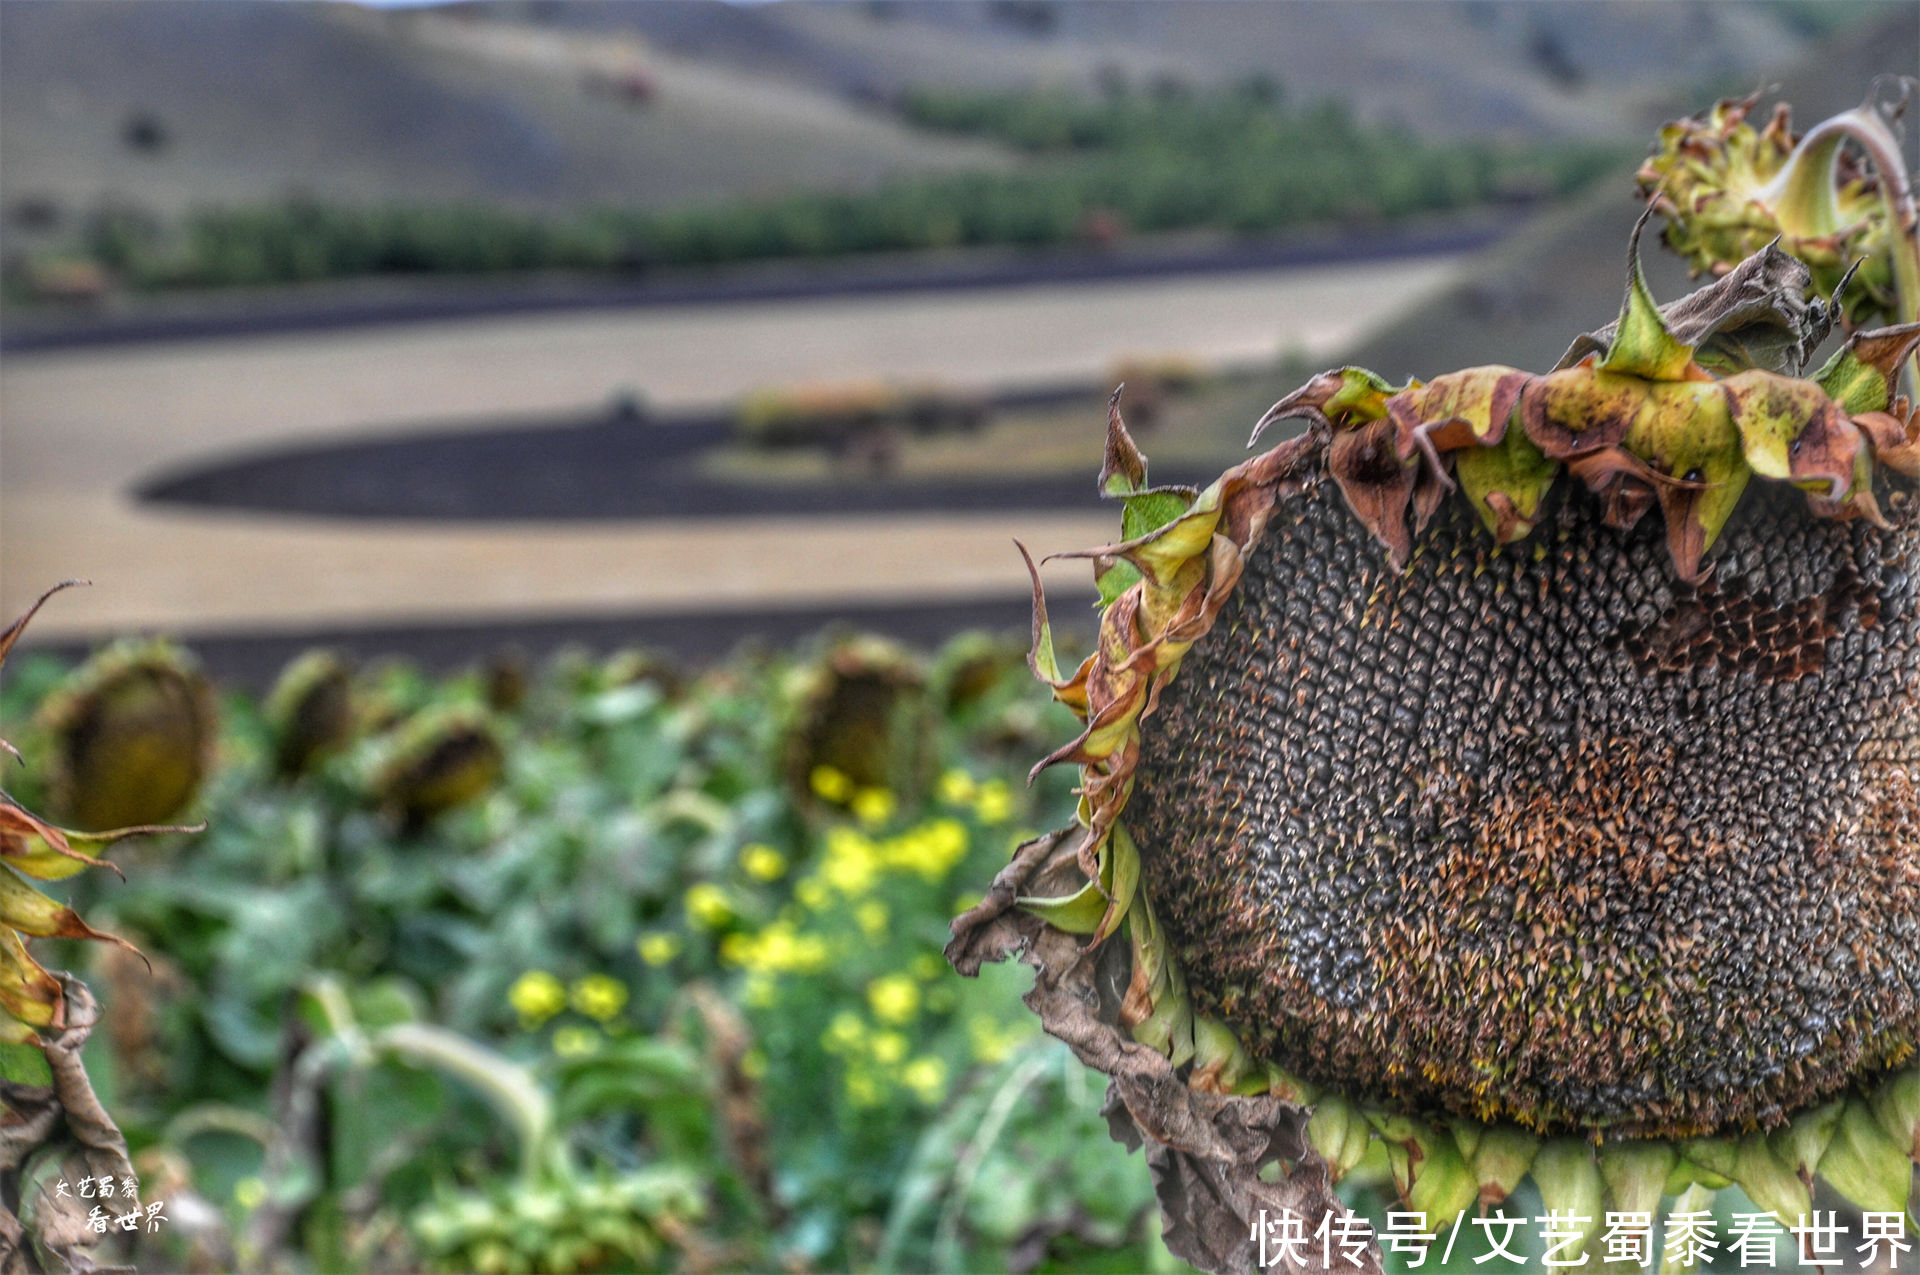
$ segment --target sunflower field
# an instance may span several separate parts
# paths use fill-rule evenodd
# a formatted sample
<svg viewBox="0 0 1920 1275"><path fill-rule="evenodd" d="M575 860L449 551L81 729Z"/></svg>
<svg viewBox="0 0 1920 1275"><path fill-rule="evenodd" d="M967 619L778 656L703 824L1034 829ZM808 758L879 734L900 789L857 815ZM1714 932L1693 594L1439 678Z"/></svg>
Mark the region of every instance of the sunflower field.
<svg viewBox="0 0 1920 1275"><path fill-rule="evenodd" d="M1024 783L1034 746L1064 726L1034 702L1019 645L970 636L926 658L873 639L826 640L799 654L747 654L692 678L647 653L563 656L534 676L511 657L461 677L431 678L399 663L356 669L323 652L295 661L269 697L219 693L217 717L174 719L170 748L209 759L197 792L177 810L132 812L206 822L205 831L124 841L112 854L126 879L90 872L65 883L93 925L136 943L152 966L119 947L38 944L42 959L83 972L106 1009L85 1061L103 1101L125 1132L147 1196L167 1199L172 1226L141 1240L142 1269L442 1269L446 1270L1168 1268L1146 1178L1106 1136L1099 1086L1018 1005L1021 975L958 980L940 957L950 919L1033 830L1069 816L1065 782ZM110 677L131 663L204 688L190 654L164 646L104 651L80 669L43 656L15 660L0 707L25 758L8 788L25 805L67 813L112 799L77 787L153 748L155 723ZM37 1051L9 1046L9 1079L45 1083Z"/></svg>

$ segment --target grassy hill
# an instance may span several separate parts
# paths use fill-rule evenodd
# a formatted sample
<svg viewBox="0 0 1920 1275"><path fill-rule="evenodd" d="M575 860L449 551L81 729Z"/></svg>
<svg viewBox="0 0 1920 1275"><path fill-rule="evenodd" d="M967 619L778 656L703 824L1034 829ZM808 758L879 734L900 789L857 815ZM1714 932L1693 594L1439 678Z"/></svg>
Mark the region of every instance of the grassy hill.
<svg viewBox="0 0 1920 1275"><path fill-rule="evenodd" d="M1384 0L1366 5L1121 2L1092 5L933 0L743 5L714 0L539 0L397 12L270 0L88 0L10 0L0 8L0 183L14 235L108 197L170 215L191 205L257 203L301 193L334 203L471 201L544 211L610 203L656 208L805 187L862 190L897 174L1004 166L1009 157L989 143L910 130L886 107L914 87L1095 90L1120 83L1213 87L1266 75L1298 103L1339 96L1366 122L1395 121L1440 137L1638 139L1653 118L1648 98L1703 80L1742 84L1808 48L1822 27L1886 8L1868 4L1782 5L1587 3L1532 5Z"/></svg>
<svg viewBox="0 0 1920 1275"><path fill-rule="evenodd" d="M1410 215L1572 188L1613 145L1636 149L1679 104L1758 81L1763 72L1888 9L1883 3L1660 4L1381 0L1366 5L1140 0L1077 6L1041 0L884 0L746 5L715 0L520 0L393 11L277 0L10 0L0 8L0 252L9 296L95 298L107 289L256 284L371 274L610 269L979 244L1049 244L1201 228L1250 234ZM1026 127L1034 114L1101 124L1104 141L1037 146Z"/></svg>
<svg viewBox="0 0 1920 1275"><path fill-rule="evenodd" d="M659 48L875 101L918 87L1024 89L1042 86L1096 91L1108 84L1174 82L1200 89L1269 76L1300 102L1338 96L1369 122L1398 121L1436 137L1639 139L1658 107L1653 100L1705 82L1747 87L1769 68L1800 56L1831 31L1900 8L1890 3L1641 3L1600 0L1529 4L1480 0L1373 0L1364 4L1182 0L1105 0L1093 4L1035 0L796 0L743 6L716 0L663 0L630 6L587 0L519 0L517 15L580 30L639 32Z"/></svg>
<svg viewBox="0 0 1920 1275"><path fill-rule="evenodd" d="M1004 163L1000 150L978 141L926 136L815 87L654 52L631 33L593 35L431 12L377 13L345 5L245 0L184 0L180 2L9 0L0 10L0 188L14 233L109 198L170 215L193 205L262 203L301 193L333 204L478 202L540 212L609 203L653 208L766 193L798 185L857 190L902 173L992 168ZM621 93L620 75L643 77L653 91L644 103Z"/></svg>

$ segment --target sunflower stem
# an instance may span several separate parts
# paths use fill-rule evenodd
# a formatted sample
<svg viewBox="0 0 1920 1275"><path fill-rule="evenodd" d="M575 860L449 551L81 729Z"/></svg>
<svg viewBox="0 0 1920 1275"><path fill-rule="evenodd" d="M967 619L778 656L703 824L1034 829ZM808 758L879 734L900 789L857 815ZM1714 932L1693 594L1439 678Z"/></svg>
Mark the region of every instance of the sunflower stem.
<svg viewBox="0 0 1920 1275"><path fill-rule="evenodd" d="M522 1180L530 1185L538 1181L547 1169L559 1167L553 1148L554 1119L551 1099L534 1079L530 1070L460 1035L428 1024L402 1023L384 1029L373 1038L374 1047L396 1054L408 1061L432 1067L462 1081L481 1093L516 1133L520 1143Z"/></svg>

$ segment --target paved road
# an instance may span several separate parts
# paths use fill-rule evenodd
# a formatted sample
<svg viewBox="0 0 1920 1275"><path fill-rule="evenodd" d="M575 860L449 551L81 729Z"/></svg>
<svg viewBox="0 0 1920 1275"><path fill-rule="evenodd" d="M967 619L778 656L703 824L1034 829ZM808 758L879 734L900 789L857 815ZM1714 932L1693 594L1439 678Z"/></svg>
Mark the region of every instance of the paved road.
<svg viewBox="0 0 1920 1275"><path fill-rule="evenodd" d="M601 523L593 525L343 522L140 506L128 494L155 474L274 447L445 430L450 423L579 418L629 389L667 410L712 410L757 385L881 376L991 390L1099 379L1123 355L1180 351L1212 366L1268 360L1285 348L1328 361L1379 323L1457 278L1465 258L1452 255L1387 262L1033 288L855 297L476 320L222 341L9 353L0 374L0 615L10 614L51 580L81 574L96 586L64 597L35 630L46 642L147 627L179 633L270 632L460 620L476 624L554 614L681 613L724 607L822 606L841 600L1013 598L1025 588L1011 534L1049 551L1106 539L1111 519L1098 514L984 513ZM1079 587L1084 568L1061 568L1059 587Z"/></svg>
<svg viewBox="0 0 1920 1275"><path fill-rule="evenodd" d="M975 249L952 254L884 254L828 262L746 263L713 271L672 270L630 281L553 277L447 280L353 280L286 289L151 298L129 313L8 315L0 331L0 353L302 332L633 308L934 293L1220 275L1465 254L1493 244L1530 214L1525 206L1476 211L1430 223L1249 240L1238 238L1119 245L1113 249Z"/></svg>

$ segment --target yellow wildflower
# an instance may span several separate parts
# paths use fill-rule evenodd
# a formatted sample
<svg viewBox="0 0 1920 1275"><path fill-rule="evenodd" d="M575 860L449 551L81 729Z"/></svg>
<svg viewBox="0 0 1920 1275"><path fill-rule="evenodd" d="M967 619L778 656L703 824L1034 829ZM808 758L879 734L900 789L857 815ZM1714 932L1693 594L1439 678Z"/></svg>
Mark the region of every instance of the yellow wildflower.
<svg viewBox="0 0 1920 1275"><path fill-rule="evenodd" d="M554 1052L562 1057L580 1057L596 1052L600 1043L600 1033L593 1028L577 1025L569 1025L555 1031L552 1041Z"/></svg>
<svg viewBox="0 0 1920 1275"><path fill-rule="evenodd" d="M689 887L684 897L684 905L688 917L697 924L710 929L719 929L730 923L734 918L735 913L726 893L720 886L709 882L700 882Z"/></svg>
<svg viewBox="0 0 1920 1275"><path fill-rule="evenodd" d="M567 1003L566 991L559 979L547 971L536 970L523 973L509 989L508 1000L528 1028L537 1027L564 1009Z"/></svg>
<svg viewBox="0 0 1920 1275"><path fill-rule="evenodd" d="M823 800L837 804L845 802L852 792L853 786L851 779L838 769L827 765L813 767L809 777L809 785L814 794Z"/></svg>
<svg viewBox="0 0 1920 1275"><path fill-rule="evenodd" d="M784 876L788 867L788 859L778 850L764 842L747 845L741 852L740 861L743 869L750 876L758 880L772 882Z"/></svg>
<svg viewBox="0 0 1920 1275"><path fill-rule="evenodd" d="M811 910L820 911L830 900L830 893L825 883L817 878L810 877L799 883L795 890L795 898L802 905Z"/></svg>
<svg viewBox="0 0 1920 1275"><path fill-rule="evenodd" d="M828 963L829 951L826 941L819 936L797 934L792 918L783 917L768 925L758 936L731 935L722 943L721 954L724 959L763 974L796 973L804 974L816 972Z"/></svg>
<svg viewBox="0 0 1920 1275"><path fill-rule="evenodd" d="M784 967L790 964L797 947L797 933L792 923L784 920L775 920L760 933L758 945L758 958L761 963L776 967Z"/></svg>
<svg viewBox="0 0 1920 1275"><path fill-rule="evenodd" d="M847 1052L857 1048L866 1040L867 1026L858 1015L847 1009L836 1014L821 1037L822 1047L829 1052Z"/></svg>
<svg viewBox="0 0 1920 1275"><path fill-rule="evenodd" d="M938 799L948 805L965 805L973 799L976 785L972 776L962 769L954 768L946 771L939 777L936 787Z"/></svg>
<svg viewBox="0 0 1920 1275"><path fill-rule="evenodd" d="M870 1042L870 1052L875 1061L888 1066L896 1064L906 1057L910 1043L903 1034L893 1031L883 1031L873 1035Z"/></svg>
<svg viewBox="0 0 1920 1275"><path fill-rule="evenodd" d="M817 935L793 935L790 929L782 933L783 941L774 957L778 959L775 967L784 972L803 974L816 973L828 964L829 951L826 939Z"/></svg>
<svg viewBox="0 0 1920 1275"><path fill-rule="evenodd" d="M882 1021L899 1024L911 1021L919 1007L920 993L918 985L911 976L904 974L889 974L873 980L867 987L868 1000L876 1017Z"/></svg>
<svg viewBox="0 0 1920 1275"><path fill-rule="evenodd" d="M858 790L853 796L850 808L861 822L869 826L877 826L883 824L892 817L896 809L896 799L888 789L868 787Z"/></svg>
<svg viewBox="0 0 1920 1275"><path fill-rule="evenodd" d="M683 945L679 936L668 932L654 932L640 936L635 946L641 958L649 966L660 966L671 962L681 953Z"/></svg>
<svg viewBox="0 0 1920 1275"><path fill-rule="evenodd" d="M936 1105L944 1096L946 1087L947 1071L945 1063L939 1058L924 1056L913 1059L902 1069L901 1082L925 1105Z"/></svg>
<svg viewBox="0 0 1920 1275"><path fill-rule="evenodd" d="M816 973L829 963L830 949L824 937L809 935L796 940L791 961L791 971L797 973Z"/></svg>
<svg viewBox="0 0 1920 1275"><path fill-rule="evenodd" d="M937 882L945 878L966 855L969 842L965 826L952 817L942 817L927 822L914 830L898 849L898 866L915 871L929 882Z"/></svg>
<svg viewBox="0 0 1920 1275"><path fill-rule="evenodd" d="M994 779L980 786L974 805L976 815L983 823L996 824L1004 822L1011 817L1013 806L1011 791L1004 780Z"/></svg>
<svg viewBox="0 0 1920 1275"><path fill-rule="evenodd" d="M836 827L829 832L821 871L828 883L845 896L857 896L868 891L878 873L880 865L872 842L862 834L850 828Z"/></svg>
<svg viewBox="0 0 1920 1275"><path fill-rule="evenodd" d="M862 932L870 939L877 939L884 935L888 924L890 914L887 905L876 900L870 900L860 904L855 910L855 918Z"/></svg>
<svg viewBox="0 0 1920 1275"><path fill-rule="evenodd" d="M571 1004L578 1012L604 1023L618 1015L628 1001L628 991L625 985L613 977L603 974L592 974L577 980L571 990Z"/></svg>
<svg viewBox="0 0 1920 1275"><path fill-rule="evenodd" d="M913 974L922 981L930 981L943 975L947 968L945 961L937 954L930 952L922 952L913 958L910 967Z"/></svg>

